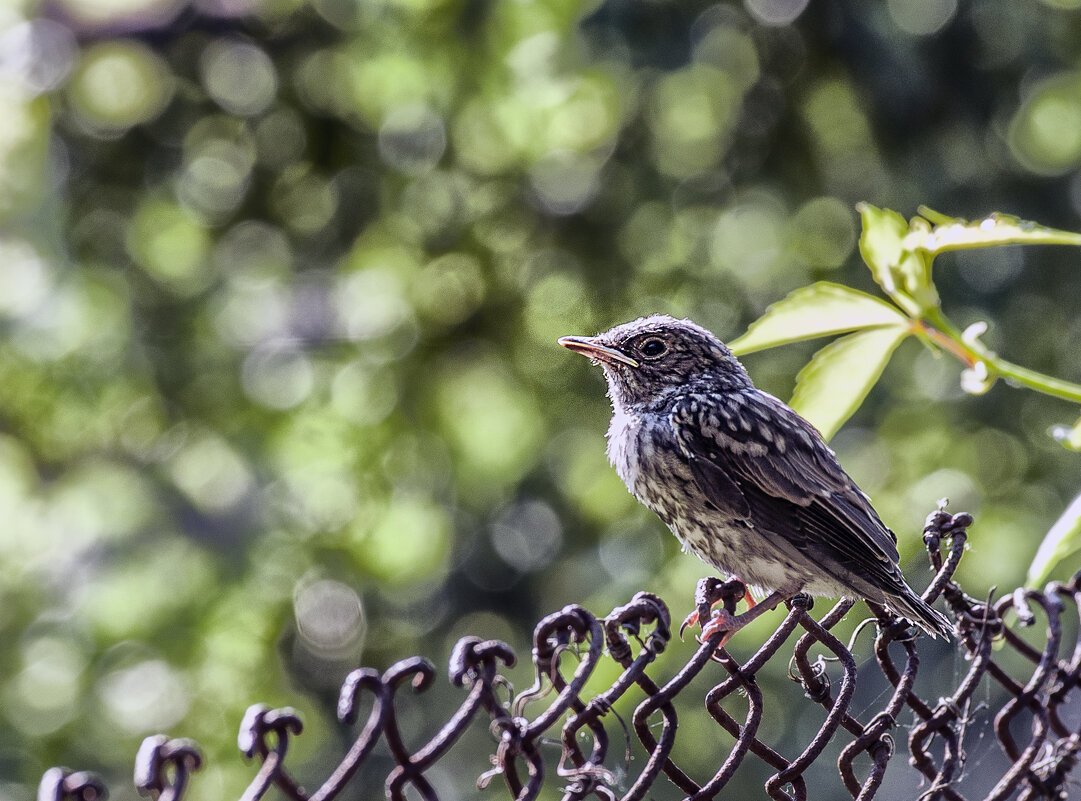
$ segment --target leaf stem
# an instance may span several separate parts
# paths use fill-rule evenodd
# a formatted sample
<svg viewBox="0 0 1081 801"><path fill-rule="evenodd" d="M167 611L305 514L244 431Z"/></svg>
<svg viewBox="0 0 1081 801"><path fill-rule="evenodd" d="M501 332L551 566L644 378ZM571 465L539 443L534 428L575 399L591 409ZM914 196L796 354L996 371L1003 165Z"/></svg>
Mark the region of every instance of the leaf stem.
<svg viewBox="0 0 1081 801"><path fill-rule="evenodd" d="M923 318L918 321L922 332L936 344L953 355L970 368L979 362L986 363L989 373L1046 394L1076 403L1081 403L1081 385L1055 378L1005 360L977 340L966 341L961 331L936 308L932 307L924 310Z"/></svg>
<svg viewBox="0 0 1081 801"><path fill-rule="evenodd" d="M988 363L998 374L1005 378L1052 396L1077 403L1081 403L1081 386L1049 376L1040 373L996 357L996 361Z"/></svg>
<svg viewBox="0 0 1081 801"><path fill-rule="evenodd" d="M936 345L952 354L968 368L972 368L979 361L964 344L956 340L929 324L926 320L918 319L916 323L918 330Z"/></svg>

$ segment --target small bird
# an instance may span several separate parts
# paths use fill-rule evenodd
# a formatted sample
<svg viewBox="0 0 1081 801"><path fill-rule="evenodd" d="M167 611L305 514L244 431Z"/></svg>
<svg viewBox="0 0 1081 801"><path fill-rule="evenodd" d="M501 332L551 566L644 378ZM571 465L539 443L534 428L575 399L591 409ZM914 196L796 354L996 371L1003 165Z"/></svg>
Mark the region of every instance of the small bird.
<svg viewBox="0 0 1081 801"><path fill-rule="evenodd" d="M608 458L632 494L664 521L686 549L722 573L773 592L761 603L738 617L719 609L702 631L702 640L724 629L723 644L737 628L799 593L822 596L861 598L878 603L934 635L952 636L951 622L929 606L906 584L898 566L896 538L840 464L817 430L788 405L755 387L742 364L715 335L692 322L658 314L623 324L595 337L565 336L557 341L603 367L614 412L607 435Z"/></svg>

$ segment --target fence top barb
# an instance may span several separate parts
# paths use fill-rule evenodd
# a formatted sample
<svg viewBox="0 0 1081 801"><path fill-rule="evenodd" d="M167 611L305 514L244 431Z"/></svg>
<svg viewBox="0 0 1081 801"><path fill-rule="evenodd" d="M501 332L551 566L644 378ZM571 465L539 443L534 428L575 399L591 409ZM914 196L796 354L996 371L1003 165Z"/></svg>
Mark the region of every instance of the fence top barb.
<svg viewBox="0 0 1081 801"><path fill-rule="evenodd" d="M956 647L965 651L968 668L952 680L935 675L936 702L923 699L915 691L921 641L909 626L878 605L868 603L876 624L874 663L891 688L875 708L856 715L851 707L859 675L853 652L831 631L856 602L842 599L817 620L805 595L787 602L788 614L755 653L741 663L719 645L721 632L706 640L674 675L662 681L649 673L673 636L669 609L658 596L642 591L601 620L573 603L543 618L535 627L532 652L534 683L516 695L499 671L515 665L516 655L506 643L470 636L457 641L449 661L449 679L466 694L447 721L421 747L408 747L400 730L398 691L407 684L417 693L431 689L437 669L421 656L403 659L382 673L365 667L349 673L339 694L338 717L345 724L364 723L346 755L316 790L310 792L298 783L285 763L291 739L303 731L296 711L252 705L240 726L238 746L260 765L240 801L257 801L273 787L293 801L333 801L367 763L393 764L382 778L388 799L404 801L409 789L427 801L439 798L428 774L479 718L487 724L495 740L489 769L476 780L481 789L500 778L511 798L531 801L551 777L547 744L557 732L561 753L554 771L565 801L579 801L591 795L606 801L641 800L662 775L692 801L715 798L750 761L773 770L764 787L770 799L808 799L807 773L833 743L840 786L857 801L876 798L890 764L905 750L915 771L911 797L964 801L974 778L987 785L986 771L966 773L965 735L975 691L987 681L998 687L1003 701L993 717L993 729L1005 768L985 799L1065 798L1081 744L1081 642L1064 643L1062 617L1067 608L1081 613L1081 572L1068 583L1051 582L1042 592L1023 588L982 602L966 595L954 580L972 517L939 509L928 517L923 537L935 576L922 597L930 603L943 599L955 623ZM714 739L718 764L712 776L693 776L672 758L679 725L674 702L714 659L728 675L703 697L707 713L733 740ZM801 689L802 703L820 706L826 716L798 753L784 753L758 736L765 715L790 713L790 709L769 709L757 678L766 665L781 659ZM135 761L134 782L140 793L160 801L179 801L203 759L195 742L155 735L145 739ZM613 706L632 691L644 697L634 709L630 726L647 756L637 776L619 776L609 748ZM103 782L91 773L53 767L41 779L37 801L99 801L108 793ZM715 601L734 607L737 590L732 583L708 577L700 582L696 599L705 613ZM606 689L587 698L583 689L602 659L612 659L623 671ZM1018 628L1044 626L1042 649L1018 635ZM899 719L907 709L913 721L904 746L895 742ZM1017 662L1030 666L1027 676L1017 677ZM541 707L531 719L526 710Z"/></svg>

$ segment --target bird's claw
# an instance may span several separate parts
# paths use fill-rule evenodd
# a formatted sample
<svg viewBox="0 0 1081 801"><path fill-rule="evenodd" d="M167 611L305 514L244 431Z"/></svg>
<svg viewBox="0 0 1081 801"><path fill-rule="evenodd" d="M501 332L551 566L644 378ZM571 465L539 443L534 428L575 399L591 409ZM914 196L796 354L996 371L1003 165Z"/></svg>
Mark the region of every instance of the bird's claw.
<svg viewBox="0 0 1081 801"><path fill-rule="evenodd" d="M687 628L696 625L699 619L699 615L697 609L686 616L680 626L678 632L681 642L684 638L684 633Z"/></svg>

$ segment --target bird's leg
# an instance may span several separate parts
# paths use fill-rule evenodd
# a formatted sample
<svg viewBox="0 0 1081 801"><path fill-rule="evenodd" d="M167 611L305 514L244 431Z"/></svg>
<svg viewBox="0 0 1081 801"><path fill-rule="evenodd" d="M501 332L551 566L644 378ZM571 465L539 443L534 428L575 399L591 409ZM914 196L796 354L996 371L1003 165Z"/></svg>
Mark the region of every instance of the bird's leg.
<svg viewBox="0 0 1081 801"><path fill-rule="evenodd" d="M743 599L746 605L748 610L754 608L757 604L752 595L749 588L745 590Z"/></svg>
<svg viewBox="0 0 1081 801"><path fill-rule="evenodd" d="M736 605L741 596L749 610L755 607L756 603L745 583L734 575L726 583L715 577L706 577L698 581L695 596L696 608L684 620L679 629L681 639L686 629L699 623L700 619L710 620L725 609L730 615L734 615ZM736 600L731 602L731 609L726 609L733 594ZM717 609L720 605L724 609ZM738 589L740 594L735 593Z"/></svg>

